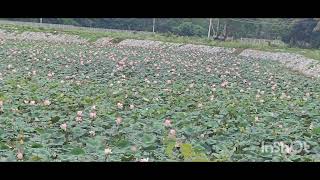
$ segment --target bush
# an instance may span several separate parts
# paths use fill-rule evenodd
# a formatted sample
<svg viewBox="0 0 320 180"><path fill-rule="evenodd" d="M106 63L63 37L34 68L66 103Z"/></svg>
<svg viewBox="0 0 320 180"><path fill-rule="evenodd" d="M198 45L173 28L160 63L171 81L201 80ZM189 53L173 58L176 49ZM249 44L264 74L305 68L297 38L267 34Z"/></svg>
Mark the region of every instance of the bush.
<svg viewBox="0 0 320 180"><path fill-rule="evenodd" d="M164 35L162 36L169 37L174 37L174 34L171 32L167 32L162 34Z"/></svg>
<svg viewBox="0 0 320 180"><path fill-rule="evenodd" d="M114 37L111 41L111 43L116 44L120 43L121 41L125 40L125 38L117 37L115 39Z"/></svg>
<svg viewBox="0 0 320 180"><path fill-rule="evenodd" d="M192 24L192 22L185 22L181 24L177 27L173 28L173 32L176 34L183 36L200 36L204 35L206 30L202 27L201 26Z"/></svg>

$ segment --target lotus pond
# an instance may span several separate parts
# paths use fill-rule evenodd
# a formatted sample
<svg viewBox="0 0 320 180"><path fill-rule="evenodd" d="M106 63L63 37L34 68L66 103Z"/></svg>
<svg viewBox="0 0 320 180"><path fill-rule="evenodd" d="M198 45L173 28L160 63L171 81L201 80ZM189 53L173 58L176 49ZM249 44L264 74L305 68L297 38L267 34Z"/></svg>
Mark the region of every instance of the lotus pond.
<svg viewBox="0 0 320 180"><path fill-rule="evenodd" d="M7 161L214 161L320 161L320 84L318 79L312 79L291 71L276 62L246 58L224 53L210 54L193 51L178 52L167 49L149 49L111 45L104 47L98 47L89 43L79 44L57 44L45 42L19 41L10 40L2 43L0 53L0 161ZM276 142L283 146L285 151L263 151L263 145L270 145ZM305 143L307 149L298 152L288 144L298 141Z"/></svg>

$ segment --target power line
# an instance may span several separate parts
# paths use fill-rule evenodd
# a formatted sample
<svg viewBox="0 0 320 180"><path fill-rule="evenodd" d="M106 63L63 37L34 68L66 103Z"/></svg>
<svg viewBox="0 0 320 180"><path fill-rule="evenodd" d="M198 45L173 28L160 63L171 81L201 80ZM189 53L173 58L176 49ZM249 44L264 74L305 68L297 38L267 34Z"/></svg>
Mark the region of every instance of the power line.
<svg viewBox="0 0 320 180"><path fill-rule="evenodd" d="M301 19L299 20L293 20L289 23L285 24L287 23L273 23L261 21L256 21L247 19L243 20L235 19L231 18L232 21L240 22L245 23L247 23L261 25L265 25L267 24L272 26L287 27L292 27L295 23L299 23L297 22L302 20ZM310 22L298 22L301 23L306 24L310 24Z"/></svg>
<svg viewBox="0 0 320 180"><path fill-rule="evenodd" d="M291 22L278 22L280 23L271 22L255 20L245 18L243 19L251 22L256 22L260 23L271 24L276 25L274 24L281 25L286 24L287 25L291 25L297 22L297 20L293 19L292 18Z"/></svg>
<svg viewBox="0 0 320 180"><path fill-rule="evenodd" d="M231 20L241 22L248 23L262 25L268 25L275 26L290 27L296 23L297 22L286 23L288 24L284 23L273 23L261 21L247 20L243 20L233 19Z"/></svg>
<svg viewBox="0 0 320 180"><path fill-rule="evenodd" d="M279 26L286 27L284 26L290 27L290 25L286 24L279 24L264 22L250 21L242 20L234 19L230 19L230 20L238 22L247 23L255 24L260 25L266 25L267 24L275 26Z"/></svg>

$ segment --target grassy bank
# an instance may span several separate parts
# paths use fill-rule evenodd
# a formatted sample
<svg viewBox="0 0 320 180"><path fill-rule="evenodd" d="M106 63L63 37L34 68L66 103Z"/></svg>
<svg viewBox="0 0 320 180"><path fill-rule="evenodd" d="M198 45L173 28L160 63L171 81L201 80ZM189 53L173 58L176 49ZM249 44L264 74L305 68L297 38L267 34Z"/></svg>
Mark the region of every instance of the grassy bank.
<svg viewBox="0 0 320 180"><path fill-rule="evenodd" d="M214 46L226 47L244 49L253 49L266 51L277 52L287 52L300 54L306 57L314 59L320 60L320 49L311 49L291 48L284 45L273 45L273 46L257 44L251 44L245 43L238 41L230 41L224 42L222 41L210 40L204 37L193 37L170 35L157 33L153 34L126 32L118 31L120 32L94 32L89 30L77 29L67 29L49 28L35 27L23 25L17 25L1 24L0 28L9 31L14 31L20 33L27 31L38 32L58 33L62 33L74 35L78 35L79 37L87 39L91 42L93 42L100 38L105 37L117 38L119 42L125 39L140 39L161 41L165 42L182 43L186 43L203 45Z"/></svg>

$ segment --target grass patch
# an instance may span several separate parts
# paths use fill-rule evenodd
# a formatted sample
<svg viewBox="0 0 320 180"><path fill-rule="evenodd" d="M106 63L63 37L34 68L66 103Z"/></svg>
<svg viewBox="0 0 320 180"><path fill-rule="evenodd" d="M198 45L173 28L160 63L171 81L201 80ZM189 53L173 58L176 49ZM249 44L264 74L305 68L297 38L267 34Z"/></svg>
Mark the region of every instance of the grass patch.
<svg viewBox="0 0 320 180"><path fill-rule="evenodd" d="M116 44L120 43L121 41L125 40L125 38L117 37L118 38L113 38L111 41L111 43Z"/></svg>

